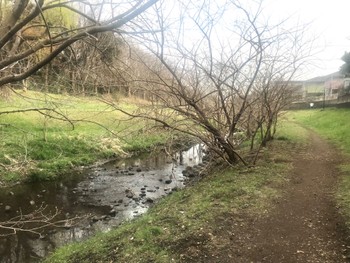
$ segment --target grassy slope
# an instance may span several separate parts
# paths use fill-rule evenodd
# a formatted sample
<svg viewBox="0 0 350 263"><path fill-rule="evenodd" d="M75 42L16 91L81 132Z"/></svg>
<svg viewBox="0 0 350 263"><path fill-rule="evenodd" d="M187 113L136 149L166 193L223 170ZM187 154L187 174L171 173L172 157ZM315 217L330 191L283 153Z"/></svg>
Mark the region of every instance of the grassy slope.
<svg viewBox="0 0 350 263"><path fill-rule="evenodd" d="M89 164L99 159L121 154L123 151L142 150L166 140L166 136L164 132L160 134L145 131L145 122L137 121L120 122L126 117L94 98L79 98L60 95L44 94L36 92L21 92L5 100L0 100L0 112L28 109L33 108L52 107L72 120L81 120L74 122L74 128L69 122L52 119L44 116L35 111L12 114L0 114L0 181L13 181L22 179L37 180L43 180L52 178L73 166ZM131 103L122 103L124 108L136 107ZM109 129L107 130L91 122L96 122ZM58 114L53 115L57 117L63 117ZM110 131L117 133L115 137Z"/></svg>
<svg viewBox="0 0 350 263"><path fill-rule="evenodd" d="M51 257L47 258L45 262L55 263L90 262L178 262L182 259L186 242L210 242L210 231L217 231L215 222L216 218L225 218L231 215L236 218L239 213L248 213L260 216L266 214L271 206L271 200L279 196L279 185L287 180L285 176L290 167L289 162L292 153L301 145L306 143L305 130L291 123L284 122L278 135L279 139L273 145L274 155L269 151L265 151L262 162L253 168L238 167L222 169L205 178L197 184L175 193L164 199L140 218L124 224L120 227L105 234L100 234L85 242L72 244L57 250Z"/></svg>
<svg viewBox="0 0 350 263"><path fill-rule="evenodd" d="M289 116L296 121L301 123L304 125L313 129L317 132L337 145L338 148L345 154L345 158L349 160L350 154L350 109L328 109L324 110L307 110L290 112ZM348 219L348 224L350 227L350 164L344 161L344 162L340 167L343 176L340 181L337 193L337 199L342 210Z"/></svg>
<svg viewBox="0 0 350 263"><path fill-rule="evenodd" d="M336 145L346 153L350 155L350 138L349 134L350 126L350 109L334 109L330 109L322 110L313 110L295 111L289 113L289 117L307 126L312 128L320 134L326 138L331 140L336 143Z"/></svg>

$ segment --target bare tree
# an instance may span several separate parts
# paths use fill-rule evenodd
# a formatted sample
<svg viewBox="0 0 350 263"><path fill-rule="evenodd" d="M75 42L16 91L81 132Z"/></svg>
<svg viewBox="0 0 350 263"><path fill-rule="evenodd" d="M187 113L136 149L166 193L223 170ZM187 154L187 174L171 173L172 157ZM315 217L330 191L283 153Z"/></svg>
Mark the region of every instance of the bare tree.
<svg viewBox="0 0 350 263"><path fill-rule="evenodd" d="M11 1L1 0L1 7L7 12L1 12L0 23L0 88L7 84L22 80L32 75L49 63L69 46L78 41L90 38L96 39L98 33L111 31L117 34L130 33L135 33L134 28L137 23L136 18L141 19L140 16L150 7L159 0L106 1L77 1L73 0L61 1L52 0L52 1L37 0L33 1L25 0L26 1L19 0ZM59 12L66 11L71 22L68 28L64 23L58 24L52 24L49 15L53 10ZM90 21L88 25L79 23L82 19ZM93 12L85 13L80 10L94 10ZM99 11L98 15L96 12L97 8Z"/></svg>
<svg viewBox="0 0 350 263"><path fill-rule="evenodd" d="M95 36L98 38L88 38L74 44L62 54L60 55L58 59L50 63L50 81L53 85L50 91L60 93L76 94L80 95L91 94L97 95L98 94L109 93L117 91L120 92L125 85L124 76L118 62L118 58L122 52L124 44L120 37L116 36L112 31L105 33L100 33ZM35 78L38 79L41 74L36 74ZM40 83L40 79L36 82Z"/></svg>
<svg viewBox="0 0 350 263"><path fill-rule="evenodd" d="M56 0L16 0L12 1L6 0L0 0L0 95L9 84L24 80L48 66L40 75L48 83L48 76L55 66L60 66L69 60L73 60L75 66L85 67L85 64L89 59L83 51L87 48L93 46L92 50L99 50L99 54L105 59L112 58L113 54L108 54L111 44L105 45L106 42L115 40L114 35L120 36L129 33L137 33L134 26L143 23L144 16L149 19L146 15L150 7L156 4L158 0L132 0L128 1L100 0L83 1L69 0L64 1ZM40 235L41 230L46 227L57 226L63 226L70 221L57 219L58 211L50 213L43 207L42 207L27 215L21 214L4 222L0 222L0 229L4 230L6 234L13 234L20 231L30 232ZM52 104L45 107L37 107L0 112L0 115L22 112L34 111L46 117L67 121L72 125L83 120L71 120ZM91 64L91 69L94 70L104 64L95 62ZM58 58L58 63L50 65L54 58ZM2 169L12 168L0 163ZM102 80L103 76L95 75L95 79ZM61 67L56 72L62 72L65 67ZM74 81L79 78L75 75L71 77ZM93 77L91 70L89 77ZM71 65L73 61L68 61ZM6 126L11 124L2 124Z"/></svg>
<svg viewBox="0 0 350 263"><path fill-rule="evenodd" d="M235 1L227 1L225 5L219 5L212 1L191 1L182 3L169 11L164 7L158 10L157 26L164 30L153 33L149 39L145 34L140 42L148 52L154 55L163 67L155 67L154 63L142 56L137 57L138 63L144 64L153 74L153 78L140 79L153 101L136 112L124 112L131 116L151 119L165 127L186 133L199 139L207 145L210 150L223 158L230 164L235 164L239 159L244 162L239 153L242 134L249 138L261 131L261 139L264 144L271 139L278 114L288 102L287 98L291 94L287 84L309 56L300 36L304 33L303 28L283 29L283 23L272 26L263 20L261 3L250 1L245 5ZM176 22L171 13L175 10L179 11ZM150 23L149 30L156 25Z"/></svg>

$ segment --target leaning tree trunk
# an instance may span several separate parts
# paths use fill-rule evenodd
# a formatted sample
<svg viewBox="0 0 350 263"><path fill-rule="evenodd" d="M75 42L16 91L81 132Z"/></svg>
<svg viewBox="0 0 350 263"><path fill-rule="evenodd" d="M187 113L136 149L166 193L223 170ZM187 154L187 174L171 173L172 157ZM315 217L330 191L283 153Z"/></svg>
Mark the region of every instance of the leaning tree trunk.
<svg viewBox="0 0 350 263"><path fill-rule="evenodd" d="M221 151L224 158L230 165L236 165L240 160L244 165L248 165L247 164L243 158L238 154L235 148L232 143L229 142L229 141L222 137L216 137L216 142L217 146Z"/></svg>

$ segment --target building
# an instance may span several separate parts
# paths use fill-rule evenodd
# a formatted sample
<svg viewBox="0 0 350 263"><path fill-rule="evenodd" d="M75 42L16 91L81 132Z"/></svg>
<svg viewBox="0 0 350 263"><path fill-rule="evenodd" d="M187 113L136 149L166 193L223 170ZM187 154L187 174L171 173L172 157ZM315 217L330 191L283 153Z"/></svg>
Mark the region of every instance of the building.
<svg viewBox="0 0 350 263"><path fill-rule="evenodd" d="M342 104L350 104L350 78L345 78L345 76L339 72L336 72L331 74L323 76L316 77L302 82L302 85L297 86L296 94L300 94L291 107L293 109L303 108L314 107L320 108L321 107L332 106L336 106Z"/></svg>
<svg viewBox="0 0 350 263"><path fill-rule="evenodd" d="M325 76L321 76L307 80L303 82L303 101L310 102L336 100L338 99L338 95L344 86L344 75L338 72L336 72Z"/></svg>
<svg viewBox="0 0 350 263"><path fill-rule="evenodd" d="M338 101L341 102L350 102L350 78L345 78L343 84L343 88L341 89L340 90L338 94Z"/></svg>

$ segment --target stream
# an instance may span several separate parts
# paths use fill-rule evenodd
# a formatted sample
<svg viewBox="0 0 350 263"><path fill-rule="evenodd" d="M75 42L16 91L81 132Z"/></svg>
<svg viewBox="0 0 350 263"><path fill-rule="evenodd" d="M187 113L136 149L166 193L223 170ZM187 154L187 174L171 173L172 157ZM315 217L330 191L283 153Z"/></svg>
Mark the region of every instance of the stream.
<svg viewBox="0 0 350 263"><path fill-rule="evenodd" d="M201 145L196 145L188 150L177 152L172 156L168 156L163 152L156 154L145 154L135 157L112 161L95 167L85 168L75 172L68 178L53 182L47 182L19 185L9 188L3 188L0 194L0 221L3 222L15 217L28 214L40 208L45 208L44 213L54 213L57 209L59 213L54 220L58 220L76 217L83 217L73 224L67 224L62 227L51 227L40 230L41 236L28 232L20 232L5 236L10 232L0 229L0 263L26 263L37 262L56 248L74 241L81 241L99 231L105 232L127 220L137 217L145 213L150 206L159 199L185 186L187 178L193 176L196 171L202 167L202 161L203 153Z"/></svg>

